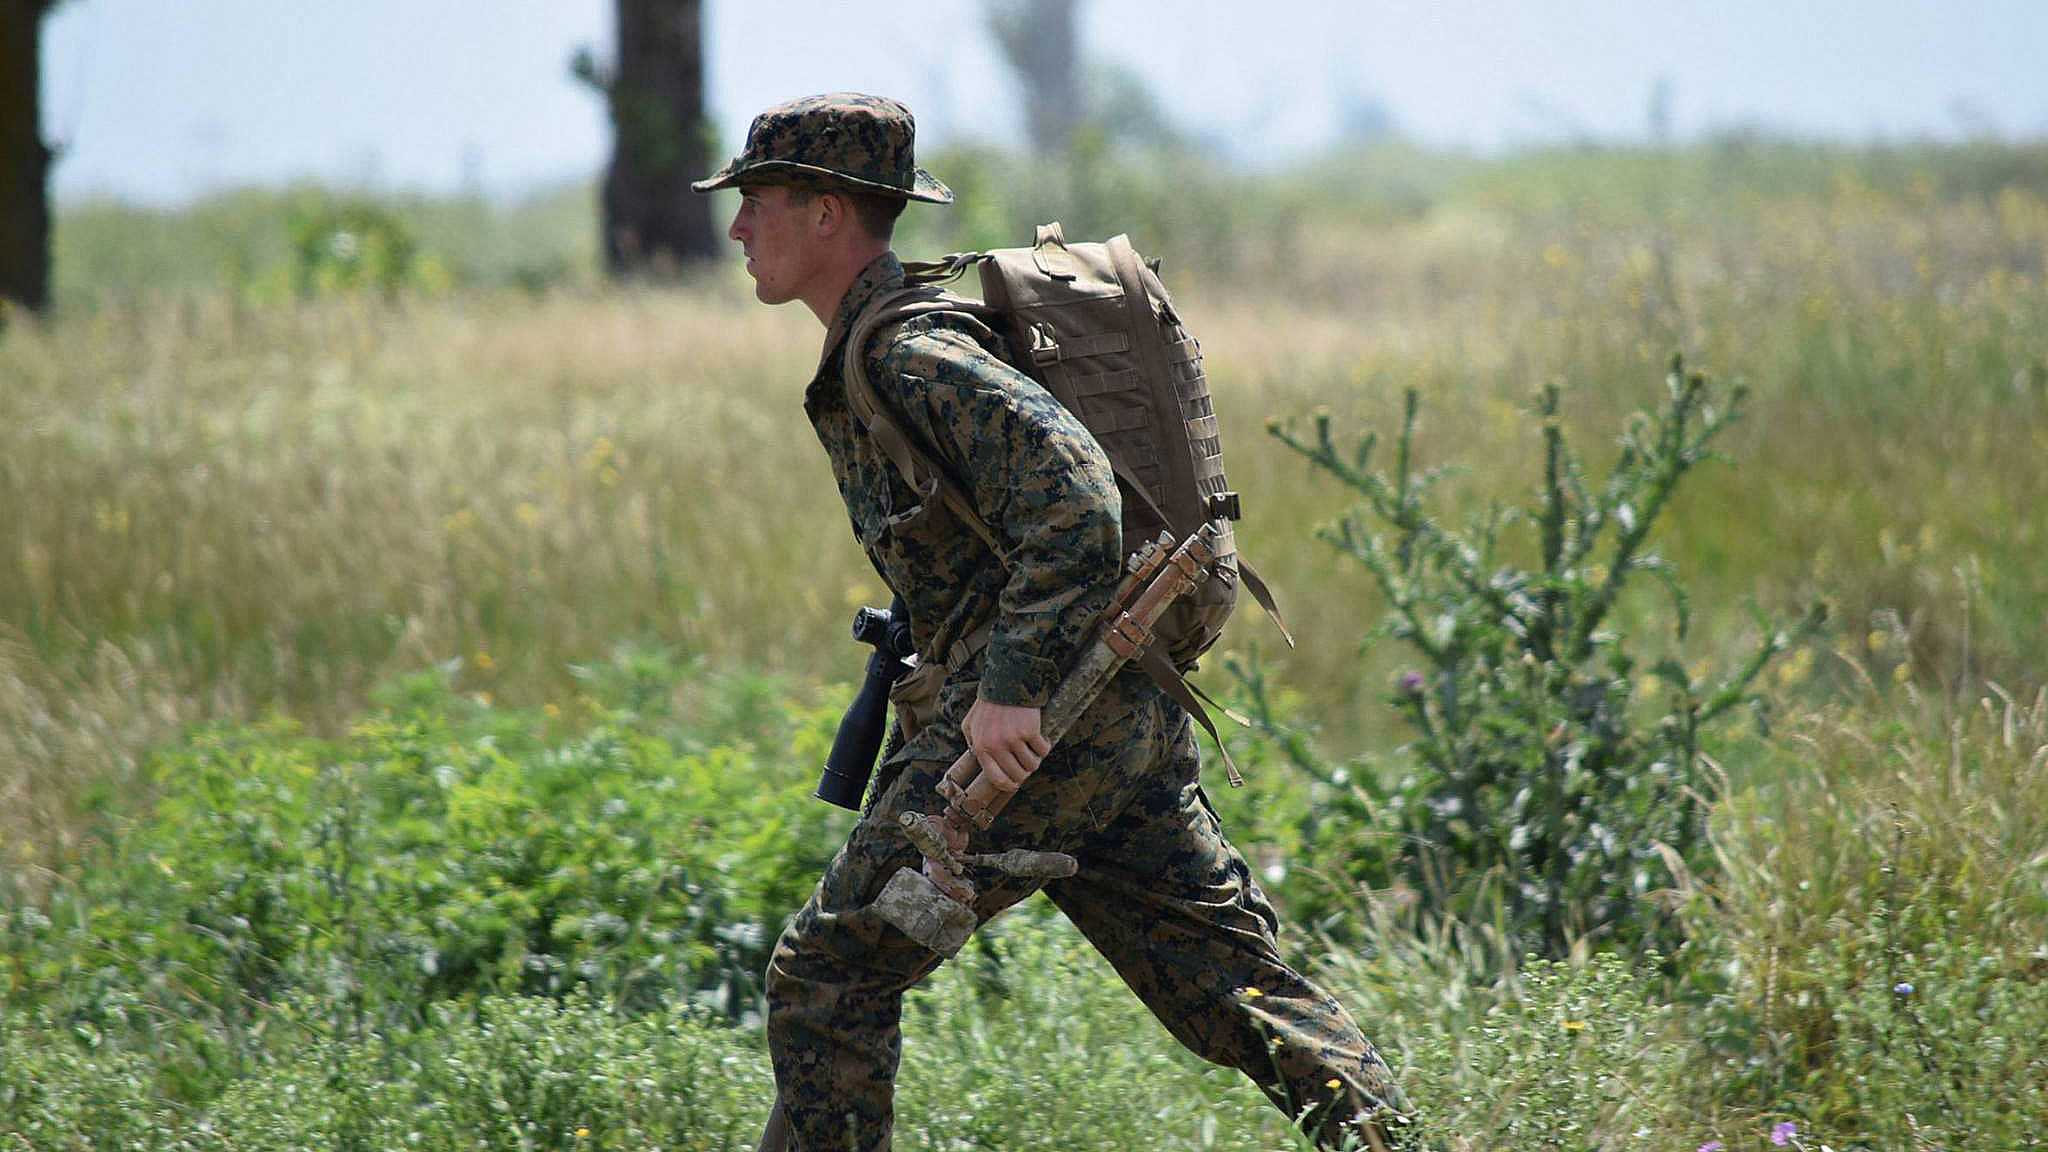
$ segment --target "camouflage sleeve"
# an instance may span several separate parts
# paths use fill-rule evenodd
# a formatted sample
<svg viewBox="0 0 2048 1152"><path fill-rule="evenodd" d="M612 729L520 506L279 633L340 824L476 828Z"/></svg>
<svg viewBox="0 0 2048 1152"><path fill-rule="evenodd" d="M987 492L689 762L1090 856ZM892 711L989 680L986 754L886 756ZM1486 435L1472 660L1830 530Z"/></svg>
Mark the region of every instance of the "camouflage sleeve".
<svg viewBox="0 0 2048 1152"><path fill-rule="evenodd" d="M1078 419L1032 379L991 354L965 332L931 321L912 321L881 350L873 377L877 393L907 420L906 429L916 441L936 449L948 474L968 486L973 503L1008 554L1009 573L982 666L979 696L996 703L1041 708L1091 636L1095 618L1113 593L1121 565L1120 499L1108 459Z"/></svg>

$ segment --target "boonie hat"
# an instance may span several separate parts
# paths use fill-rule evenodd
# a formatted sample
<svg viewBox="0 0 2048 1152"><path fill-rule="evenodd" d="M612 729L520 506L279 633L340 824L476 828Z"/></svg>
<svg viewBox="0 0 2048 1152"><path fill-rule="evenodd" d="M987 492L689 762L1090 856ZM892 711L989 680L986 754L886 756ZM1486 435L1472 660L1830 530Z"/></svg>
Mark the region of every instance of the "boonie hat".
<svg viewBox="0 0 2048 1152"><path fill-rule="evenodd" d="M833 93L802 98L777 105L757 115L750 125L744 151L710 178L691 184L700 193L745 183L835 185L933 203L951 203L952 191L913 162L914 120L908 108L895 100L856 93Z"/></svg>

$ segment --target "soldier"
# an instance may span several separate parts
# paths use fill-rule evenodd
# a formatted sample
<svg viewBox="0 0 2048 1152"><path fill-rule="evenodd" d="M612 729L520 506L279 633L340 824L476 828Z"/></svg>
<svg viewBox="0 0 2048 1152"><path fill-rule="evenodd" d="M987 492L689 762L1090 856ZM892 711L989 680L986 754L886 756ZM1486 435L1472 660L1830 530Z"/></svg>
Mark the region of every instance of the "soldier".
<svg viewBox="0 0 2048 1152"><path fill-rule="evenodd" d="M1179 1041L1208 1060L1239 1068L1320 1142L1384 1148L1409 1124L1392 1073L1338 1002L1283 962L1276 949L1277 918L1198 785L1198 752L1189 717L1135 668L1125 669L1056 750L1039 733L1040 713L1064 669L1087 643L1121 576L1120 499L1108 461L1088 431L1037 383L1005 362L999 342L971 319L942 312L883 327L861 354L879 399L972 502L997 539L979 537L934 494L913 489L849 409L842 374L845 340L864 308L904 282L890 236L907 200L949 204L951 191L913 162L913 117L897 101L836 93L783 103L754 118L742 154L695 189L739 188L743 198L728 234L743 247L758 299L772 305L800 299L828 329L804 407L828 456L856 536L882 579L903 601L937 696L932 721L895 735L857 828L776 945L767 974L768 1038L783 1113L804 1152L889 1147L902 994L940 962L871 907L890 875L921 860L896 827L902 812L936 810L935 783L966 747L1015 797L976 851L1023 847L1068 852L1080 861L1080 874L1042 887ZM1028 895L1038 884L996 875L979 887L975 911L983 920Z"/></svg>

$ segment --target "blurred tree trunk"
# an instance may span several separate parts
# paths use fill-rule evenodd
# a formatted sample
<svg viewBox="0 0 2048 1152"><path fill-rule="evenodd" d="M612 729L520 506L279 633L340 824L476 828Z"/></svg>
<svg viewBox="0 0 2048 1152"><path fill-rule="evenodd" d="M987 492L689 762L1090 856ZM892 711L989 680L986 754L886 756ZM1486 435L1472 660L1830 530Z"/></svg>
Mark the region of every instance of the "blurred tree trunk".
<svg viewBox="0 0 2048 1152"><path fill-rule="evenodd" d="M615 0L618 52L614 67L603 75L586 54L579 55L574 71L606 94L614 133L613 151L603 189L603 243L608 271L614 276L671 275L688 262L711 259L717 255L710 200L691 191L688 184L709 174L712 133L705 114L701 0Z"/></svg>
<svg viewBox="0 0 2048 1152"><path fill-rule="evenodd" d="M52 154L40 135L39 36L41 18L52 5L50 0L0 0L0 297L37 310L48 303L50 267L49 239L50 225L47 179Z"/></svg>
<svg viewBox="0 0 2048 1152"><path fill-rule="evenodd" d="M1043 153L1056 154L1067 152L1083 112L1077 10L1078 0L987 0L987 22L996 43L1017 76L1025 101L1027 131L1032 148Z"/></svg>

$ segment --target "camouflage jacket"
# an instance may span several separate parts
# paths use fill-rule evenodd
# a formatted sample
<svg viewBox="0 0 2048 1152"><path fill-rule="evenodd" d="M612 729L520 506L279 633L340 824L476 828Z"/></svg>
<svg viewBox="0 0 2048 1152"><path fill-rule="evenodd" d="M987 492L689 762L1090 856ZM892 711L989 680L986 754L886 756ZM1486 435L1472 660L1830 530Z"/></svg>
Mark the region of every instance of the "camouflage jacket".
<svg viewBox="0 0 2048 1152"><path fill-rule="evenodd" d="M1089 431L1042 387L978 342L961 319L940 313L882 328L869 344L867 367L878 400L971 501L1007 552L1008 567L936 497L924 504L856 418L846 400L842 358L847 333L865 306L903 283L903 269L894 254L884 254L861 273L842 300L828 333L817 373L806 391L805 409L828 455L856 536L880 576L908 607L919 652L939 653L984 621L993 621L993 632L977 667L958 669L947 687L979 677L978 695L995 703L1041 707L1093 633L1094 624L1114 593L1121 565L1120 500L1110 465Z"/></svg>

